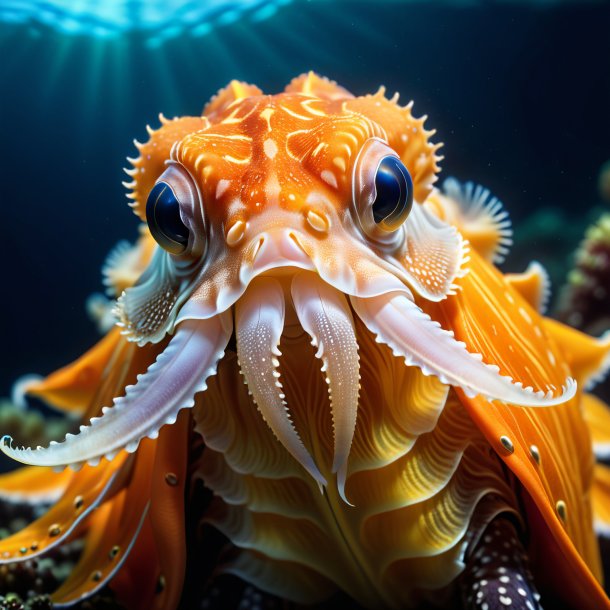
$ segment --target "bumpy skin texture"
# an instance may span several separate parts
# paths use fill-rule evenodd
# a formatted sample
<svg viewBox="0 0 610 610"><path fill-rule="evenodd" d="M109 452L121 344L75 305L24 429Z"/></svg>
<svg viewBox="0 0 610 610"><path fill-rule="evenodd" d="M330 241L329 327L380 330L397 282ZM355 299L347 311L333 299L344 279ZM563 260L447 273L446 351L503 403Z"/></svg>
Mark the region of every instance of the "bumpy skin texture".
<svg viewBox="0 0 610 610"><path fill-rule="evenodd" d="M304 604L322 601L340 588L365 607L409 608L429 600L449 604L470 553L495 517L511 515L528 544L536 585L578 608L610 608L599 582L600 566L590 496L598 525L606 523L607 476L594 463L588 422L595 422L595 439L610 436L608 412L581 390L606 367L610 346L541 316L546 277L537 266L520 275L504 276L493 266L510 244L510 225L500 203L483 190L450 182L442 193L434 188L439 158L422 121L383 92L358 98L332 82L310 73L293 80L282 94L268 96L252 85L233 82L206 105L203 116L166 120L139 149L127 185L135 212L145 221L147 196L159 180L172 186L189 241L178 255L153 246L146 230L130 256L115 256L105 269L106 284L122 293L115 307L119 325L77 362L25 388L32 394L84 419L80 432L46 448L22 449L3 438L2 451L31 466L0 481L5 497L24 495L19 484L41 487L31 500L60 498L44 517L0 544L0 559L7 562L33 557L73 536L84 537L86 550L77 567L53 598L68 605L109 582L128 608L173 608L179 602L185 566L184 501L188 467L215 495L202 520L226 535L236 549L222 563L222 570L237 575L266 591ZM399 159L413 179L414 204L407 217L383 231L372 219L377 167L387 156ZM189 430L194 423L206 446L196 463L188 464ZM82 468L51 480L43 475L50 466ZM147 268L133 286L133 269Z"/></svg>

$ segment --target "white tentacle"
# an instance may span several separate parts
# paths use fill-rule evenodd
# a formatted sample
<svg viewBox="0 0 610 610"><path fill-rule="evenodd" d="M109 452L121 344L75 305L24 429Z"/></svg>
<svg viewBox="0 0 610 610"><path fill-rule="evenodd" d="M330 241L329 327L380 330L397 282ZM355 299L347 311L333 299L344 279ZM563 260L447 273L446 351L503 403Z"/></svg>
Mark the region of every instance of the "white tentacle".
<svg viewBox="0 0 610 610"><path fill-rule="evenodd" d="M322 360L322 369L329 387L329 391L334 430L334 457L332 471L337 474L337 483L339 492L344 501L349 503L345 495L348 458L354 435L356 424L360 384L358 347L352 315L348 302L344 295L312 273L303 272L296 275L292 283L292 295L296 312L302 326L312 339L312 343L317 349L316 357Z"/></svg>
<svg viewBox="0 0 610 610"><path fill-rule="evenodd" d="M571 378L566 379L562 394L554 398L552 390L535 392L531 387L523 387L522 383L513 381L510 377L500 375L498 366L483 363L481 355L468 352L464 343L457 341L452 333L443 329L417 306L405 293L390 293L367 299L352 297L351 302L356 312L371 332L376 335L378 341L389 346L396 356L403 356L407 365L419 366L424 374L437 376L443 383L459 387L470 397L481 395L490 400L498 400L511 404L523 406L554 406L570 400L576 394L576 382Z"/></svg>
<svg viewBox="0 0 610 610"><path fill-rule="evenodd" d="M135 451L144 437L156 438L162 425L174 423L180 410L193 406L195 394L206 389L208 378L216 372L217 363L221 359L232 332L232 322L230 311L206 320L189 320L180 324L174 337L145 374L140 375L136 384L126 388L125 396L115 399L112 407L103 407L101 417L93 418L88 426L81 426L79 434L68 434L62 443L52 442L49 447L36 449L14 448L10 437L5 436L0 443L0 449L10 457L26 464L45 466L79 466L86 462L96 465L103 456L111 460L120 450Z"/></svg>
<svg viewBox="0 0 610 610"><path fill-rule="evenodd" d="M290 417L280 381L278 369L279 363L277 359L281 354L278 348L284 325L285 313L284 294L281 286L277 280L267 277L260 277L253 280L244 295L236 305L236 329L237 351L240 368L252 397L264 419L274 434L287 450L311 475L321 486L326 485L326 481L299 436Z"/></svg>

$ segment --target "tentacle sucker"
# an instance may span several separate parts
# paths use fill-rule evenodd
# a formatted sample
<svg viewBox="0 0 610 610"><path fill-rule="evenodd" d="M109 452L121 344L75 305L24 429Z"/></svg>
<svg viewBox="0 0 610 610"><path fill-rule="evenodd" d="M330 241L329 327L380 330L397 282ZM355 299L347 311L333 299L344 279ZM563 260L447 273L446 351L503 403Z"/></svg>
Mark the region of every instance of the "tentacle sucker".
<svg viewBox="0 0 610 610"><path fill-rule="evenodd" d="M252 397L264 419L274 434L287 450L311 475L322 486L326 485L326 481L302 441L290 418L279 378L277 357L281 355L278 347L284 326L285 312L284 294L279 281L269 277L258 277L253 280L244 295L236 304L236 329L237 351L240 368Z"/></svg>
<svg viewBox="0 0 610 610"><path fill-rule="evenodd" d="M349 503L345 495L345 487L348 459L356 425L360 384L358 347L351 310L345 296L313 273L301 272L293 278L291 290L296 312L303 329L311 336L313 345L317 348L316 356L322 360L322 369L328 383L334 430L334 457L332 470L336 473L339 492L344 501Z"/></svg>
<svg viewBox="0 0 610 610"><path fill-rule="evenodd" d="M389 346L396 356L402 356L408 365L418 366L424 374L436 376L444 383L461 388L469 396L481 395L490 400L498 400L511 404L523 406L553 406L570 400L576 393L576 382L571 378L567 378L561 395L554 397L552 390L535 392L531 387L523 387L522 383L513 381L510 377L500 375L498 366L483 363L481 355L468 352L464 343L457 341L451 332L443 329L417 306L407 293L386 293L372 298L351 297L351 302L356 312L378 341Z"/></svg>
<svg viewBox="0 0 610 610"><path fill-rule="evenodd" d="M141 439L147 437L156 438L159 430L164 424L174 423L180 409L194 406L194 395L207 387L207 379L216 372L217 363L221 359L232 332L232 319L229 311L205 320L186 320L178 326L174 337L145 374L139 376L136 385L126 387L125 396L115 399L112 407L103 407L101 417L93 418L88 426L82 426L78 434L68 434L63 442L54 442L47 448L28 449L12 447L12 439L6 435L0 442L0 449L10 457L27 464L46 466L78 465L87 462L95 466L103 456L112 459L120 450L135 451Z"/></svg>

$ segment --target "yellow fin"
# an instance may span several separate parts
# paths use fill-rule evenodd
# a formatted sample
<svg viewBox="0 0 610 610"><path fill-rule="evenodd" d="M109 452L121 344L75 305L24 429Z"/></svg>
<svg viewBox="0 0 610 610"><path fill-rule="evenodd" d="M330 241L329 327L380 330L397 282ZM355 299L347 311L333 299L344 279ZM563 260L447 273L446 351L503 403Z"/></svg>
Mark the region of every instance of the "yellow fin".
<svg viewBox="0 0 610 610"><path fill-rule="evenodd" d="M312 70L293 79L285 88L285 92L290 93L300 93L317 97L323 99L331 100L344 99L349 99L354 97L351 93L333 81L325 77L317 75Z"/></svg>
<svg viewBox="0 0 610 610"><path fill-rule="evenodd" d="M606 536L610 536L610 467L600 464L595 464L594 471L593 484L591 490L591 497L594 519L594 526L598 534L602 534Z"/></svg>
<svg viewBox="0 0 610 610"><path fill-rule="evenodd" d="M610 457L610 407L595 395L584 393L582 397L582 405L585 419L589 426L593 445L593 449L597 457L604 458Z"/></svg>
<svg viewBox="0 0 610 610"><path fill-rule="evenodd" d="M262 95L263 93L257 86L240 81L232 80L227 86L219 90L217 94L211 98L204 108L202 114L206 117L219 114L228 108L234 101L248 97Z"/></svg>
<svg viewBox="0 0 610 610"><path fill-rule="evenodd" d="M542 265L536 261L532 261L523 273L513 273L505 274L505 279L514 289L518 291L525 300L540 313L545 313L551 293L551 286L548 274Z"/></svg>
<svg viewBox="0 0 610 610"><path fill-rule="evenodd" d="M543 328L555 340L568 363L573 376L583 385L584 389L588 390L604 379L610 367L610 330L599 338L595 338L549 318L543 318Z"/></svg>

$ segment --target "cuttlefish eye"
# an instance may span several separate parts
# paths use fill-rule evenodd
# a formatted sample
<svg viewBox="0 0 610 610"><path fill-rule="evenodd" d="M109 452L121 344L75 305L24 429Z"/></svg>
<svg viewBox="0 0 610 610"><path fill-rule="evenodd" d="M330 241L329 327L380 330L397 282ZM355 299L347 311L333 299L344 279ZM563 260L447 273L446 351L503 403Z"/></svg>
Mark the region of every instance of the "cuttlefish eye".
<svg viewBox="0 0 610 610"><path fill-rule="evenodd" d="M372 204L373 218L376 224L387 230L393 231L401 225L407 217L413 205L413 184L408 170L398 158L393 156L389 156L382 159L378 166L375 178L375 198Z"/></svg>
<svg viewBox="0 0 610 610"><path fill-rule="evenodd" d="M146 217L149 228L153 237L162 248L171 254L190 259L205 254L207 240L206 235L205 211L200 193L195 182L185 168L177 163L170 163L167 168L159 178L149 194L146 207Z"/></svg>
<svg viewBox="0 0 610 610"><path fill-rule="evenodd" d="M162 248L173 254L181 254L185 252L188 244L189 232L182 220L180 212L180 204L176 195L172 188L167 182L160 181L155 184L148 197L146 208L146 216L148 225L152 235Z"/></svg>
<svg viewBox="0 0 610 610"><path fill-rule="evenodd" d="M398 248L404 239L404 231L398 231L408 217L413 205L413 183L408 170L395 151L385 142L378 138L371 138L364 143L355 164L353 178L353 215L362 232L377 244L390 249Z"/></svg>

